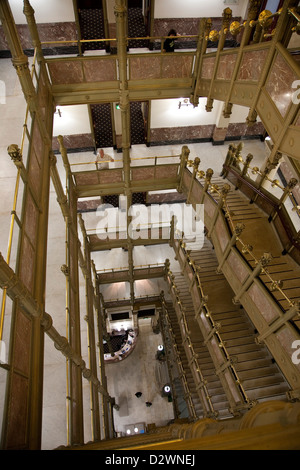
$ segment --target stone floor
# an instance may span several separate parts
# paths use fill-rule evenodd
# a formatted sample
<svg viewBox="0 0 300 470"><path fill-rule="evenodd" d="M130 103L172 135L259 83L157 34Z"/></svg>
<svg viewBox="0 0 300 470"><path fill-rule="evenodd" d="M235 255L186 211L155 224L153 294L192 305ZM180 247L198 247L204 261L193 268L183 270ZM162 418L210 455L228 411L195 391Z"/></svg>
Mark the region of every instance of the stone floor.
<svg viewBox="0 0 300 470"><path fill-rule="evenodd" d="M125 360L115 364L108 364L105 368L107 376L109 393L116 398L116 402L120 408L118 411L114 409L115 431L124 435L129 425L135 425L141 423L148 425L154 423L158 426L166 425L174 416L172 403L168 401L166 397L162 397L161 394L163 387L168 381L168 377L166 369L164 365L155 359L158 345L162 343L162 339L160 334L154 334L151 325L151 317L139 319L139 334L135 348L132 352ZM138 399L135 395L136 392L141 392L142 396ZM146 406L145 402L152 402L151 408Z"/></svg>

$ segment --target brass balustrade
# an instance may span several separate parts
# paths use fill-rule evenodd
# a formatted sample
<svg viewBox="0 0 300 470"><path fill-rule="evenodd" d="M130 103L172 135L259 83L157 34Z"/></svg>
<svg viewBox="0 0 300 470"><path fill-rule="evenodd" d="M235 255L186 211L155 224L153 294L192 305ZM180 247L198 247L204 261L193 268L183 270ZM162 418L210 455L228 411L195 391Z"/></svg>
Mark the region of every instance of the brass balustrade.
<svg viewBox="0 0 300 470"><path fill-rule="evenodd" d="M225 172L227 167L232 167L239 170L239 164L243 165L243 168L241 172L241 178L246 176L252 179L250 174L260 176L261 180L259 186L260 188L264 181L268 181L272 187L276 187L282 191L282 197L279 199L272 195L272 197L278 201L278 206L284 203L285 197L289 197L293 205L293 209L300 219L300 207L292 196L292 189L298 184L297 180L293 178L288 184L287 186L283 186L280 184L278 179L273 179L269 178L268 173L268 166L265 171L261 171L257 166L251 166L248 162L246 157L244 160L240 153L237 155L235 151L234 151L234 146L231 146L233 149L230 153L229 157L225 163Z"/></svg>
<svg viewBox="0 0 300 470"><path fill-rule="evenodd" d="M167 323L167 327L172 338L172 345L177 365L178 365L180 378L184 389L185 395L184 397L187 403L190 415L191 415L192 419L196 419L197 415L193 401L191 397L191 392L190 392L185 372L182 363L175 336L173 331L172 324L170 319L168 309L164 297L161 296L162 309L164 314L163 318Z"/></svg>
<svg viewBox="0 0 300 470"><path fill-rule="evenodd" d="M227 364L232 373L233 376L245 403L251 407L254 403L249 399L236 370L235 366L233 364L234 362L229 353L226 347L226 343L222 339L220 332L222 325L214 321L212 314L208 306L208 297L205 295L201 281L198 269L186 248L186 246L182 239L177 240L178 246L178 250L181 249L185 259L185 265L192 271L193 277L193 281L190 280L190 284L195 283L199 294L200 304L200 308L196 313L195 318L199 321L199 316L202 311L210 325L210 333L208 333L208 337L204 339L205 345L211 337L215 336L225 359L224 364ZM175 240L175 251L177 251L176 244ZM184 266L181 266L183 270Z"/></svg>
<svg viewBox="0 0 300 470"><path fill-rule="evenodd" d="M222 201L222 206L224 211L224 215L226 218L232 234L235 230L235 223L233 222L232 215L233 211L231 211L230 206L226 198L226 195L223 194L218 185L208 181L207 187L209 187L207 191L212 198L217 202L213 195L218 195L220 201ZM266 275L270 282L273 290L279 291L284 298L288 303L290 307L294 306L295 302L291 300L282 288L282 283L272 278L266 267L262 267L261 273ZM253 253L253 247L243 241L242 237L239 235L236 239L241 245L240 251L242 255L246 253L250 255L256 266L260 262ZM206 179L205 173L201 170L197 172L196 177L200 179ZM272 292L267 286L263 281L262 281L268 291ZM194 162L189 160L189 165L193 166ZM276 299L275 298L275 302L279 305Z"/></svg>
<svg viewBox="0 0 300 470"><path fill-rule="evenodd" d="M203 393L198 394L203 407L204 414L207 416L212 416L217 417L218 413L214 408L209 392L206 385L206 381L201 371L201 368L198 361L196 352L195 351L190 337L190 333L187 322L186 314L181 302L176 285L173 280L173 274L169 267L168 259L166 262L166 272L168 281L170 285L170 291L174 298L174 307L177 312L178 323L179 323L182 334L183 341L183 345L187 342L186 354L190 364L195 363L195 373L198 375L195 377L196 383L196 387L202 389Z"/></svg>

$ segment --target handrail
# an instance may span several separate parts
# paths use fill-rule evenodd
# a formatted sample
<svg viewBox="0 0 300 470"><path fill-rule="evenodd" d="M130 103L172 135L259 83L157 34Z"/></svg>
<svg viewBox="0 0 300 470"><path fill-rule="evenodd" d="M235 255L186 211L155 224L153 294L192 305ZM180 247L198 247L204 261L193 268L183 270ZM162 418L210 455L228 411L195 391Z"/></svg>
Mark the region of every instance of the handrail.
<svg viewBox="0 0 300 470"><path fill-rule="evenodd" d="M240 380L236 369L234 366L229 353L227 349L224 341L223 341L219 332L219 328L221 328L221 325L215 322L212 316L212 313L209 308L207 303L208 299L204 292L198 271L193 260L190 256L188 252L185 248L185 244L182 240L178 240L179 249L181 249L183 253L186 260L187 265L189 266L193 273L199 295L201 308L210 325L211 329L216 337L220 348L223 352L225 358L234 377L245 403L251 404L251 400L249 399L245 390Z"/></svg>
<svg viewBox="0 0 300 470"><path fill-rule="evenodd" d="M95 271L98 273L96 274L106 273L107 271L112 272L118 272L124 270L124 271L128 271L128 266L123 266L125 267L110 268L106 268L99 270ZM155 263L151 264L143 265L138 265L134 266L134 269L146 268L161 267L159 266L164 267L164 263Z"/></svg>
<svg viewBox="0 0 300 470"><path fill-rule="evenodd" d="M180 155L172 155L168 156L158 156L138 157L131 157L130 159L131 163L132 161L149 160L155 160L155 166L158 159L176 158L180 158ZM82 162L70 163L70 167L74 166L85 165L96 165L102 163L112 163L112 161L110 160L103 160L99 161L95 160L96 161ZM118 162L123 163L123 159L118 160L114 159L113 162L114 163ZM135 166L132 168L136 168ZM110 168L113 169L115 168Z"/></svg>
<svg viewBox="0 0 300 470"><path fill-rule="evenodd" d="M217 193L221 202L224 211L224 215L226 219L231 232L231 234L235 233L235 225L232 218L231 213L230 207L227 200L226 196L219 189L217 184L211 183L211 179L206 176L204 172L200 170L195 173L195 177L201 179L205 179L206 188L206 192L213 198L211 193ZM266 268L263 266L261 272L266 275L271 282L271 289L278 290L281 294L287 301L290 307L294 307L295 302L290 299L284 292L281 287L282 287L282 283L273 279ZM242 237L240 235L235 239L240 242L242 246L241 254L248 253L252 258L255 264L258 265L259 261L252 252L253 247L248 244L243 242ZM274 299L276 303L282 311L282 308L277 299ZM191 166L196 165L198 170L198 164L193 162L189 161ZM267 290L272 293L265 283L262 281ZM198 183L202 186L201 182L197 179ZM217 201L213 199L216 205Z"/></svg>
<svg viewBox="0 0 300 470"><path fill-rule="evenodd" d="M167 321L169 331L173 339L172 344L174 352L176 356L176 362L179 368L180 378L182 382L185 393L185 398L187 398L187 404L190 412L195 419L197 416L194 404L192 399L187 380L178 349L178 347L175 336L173 330L171 321L169 315L168 308L166 304L165 299L161 297L161 301L163 310L164 311L164 315L163 319Z"/></svg>
<svg viewBox="0 0 300 470"><path fill-rule="evenodd" d="M178 318L178 322L181 328L183 338L183 342L187 340L188 346L188 351L190 351L190 362L194 362L196 366L196 371L199 378L199 384L204 391L204 395L208 403L209 408L208 412L213 416L217 416L217 412L215 410L208 390L206 386L206 382L202 373L191 339L189 334L189 330L186 317L186 314L181 302L176 285L175 284L172 277L172 271L166 266L167 277L171 286L170 292L175 298L175 311L177 307L180 311L180 318ZM201 401L203 401L203 397L200 395ZM183 322L183 329L182 327Z"/></svg>

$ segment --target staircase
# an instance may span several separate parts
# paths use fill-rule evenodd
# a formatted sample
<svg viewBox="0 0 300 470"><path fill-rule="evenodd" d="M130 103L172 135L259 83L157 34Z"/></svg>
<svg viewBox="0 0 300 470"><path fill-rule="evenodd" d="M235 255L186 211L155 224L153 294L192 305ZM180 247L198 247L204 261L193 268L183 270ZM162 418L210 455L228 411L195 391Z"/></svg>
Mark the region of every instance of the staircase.
<svg viewBox="0 0 300 470"><path fill-rule="evenodd" d="M211 243L206 239L203 248L198 251L192 251L190 255L196 265L200 267L200 278L204 294L208 296L208 306L214 322L222 324L219 332L229 355L232 360L239 379L249 400L264 401L274 399L286 401L285 393L290 389L278 367L273 360L265 345L255 343L256 331L244 309L232 303L234 294L223 274L217 274L216 269L219 264Z"/></svg>
<svg viewBox="0 0 300 470"><path fill-rule="evenodd" d="M192 373L188 364L188 360L186 354L182 341L183 341L180 330L180 326L179 326L176 313L172 303L167 303L167 309L172 329L173 334L181 362L185 375L187 381L187 385L190 393L192 402L194 407L197 418L203 417L203 412L202 405L199 398L196 388Z"/></svg>
<svg viewBox="0 0 300 470"><path fill-rule="evenodd" d="M258 207L254 204L251 204L249 199L240 191L236 191L234 185L228 181L220 177L212 177L212 184L216 184L221 188L225 182L230 185L231 188L226 198L234 224L242 223L246 226L241 237L244 242L254 247L252 252L258 260L265 252L271 253L272 259L266 268L274 281L283 281L283 290L287 297L292 301L296 301L300 299L300 271L299 266L290 256L282 254L282 248L277 238L274 227L268 221L268 216ZM262 273L259 277L268 289L274 300L278 302L284 312L290 308L289 302L279 290L272 290L272 282L266 274ZM253 269L256 265L254 260L250 253L245 253L244 258ZM298 316L295 316L292 323L297 330L300 331L300 321ZM218 194L214 193L214 198L218 201ZM260 233L264 233L263 238Z"/></svg>
<svg viewBox="0 0 300 470"><path fill-rule="evenodd" d="M206 345L204 343L204 339L198 324L195 318L195 313L192 299L185 279L181 273L173 272L174 277L174 281L179 291L179 296L186 313L187 322L194 350L198 357L198 363L203 376L207 383L207 387L214 409L218 414L218 418L231 417L231 415L228 410L229 404L223 389L219 378L215 372L215 367ZM192 373L187 372L189 377L192 379ZM187 367L185 367L185 371L187 371Z"/></svg>

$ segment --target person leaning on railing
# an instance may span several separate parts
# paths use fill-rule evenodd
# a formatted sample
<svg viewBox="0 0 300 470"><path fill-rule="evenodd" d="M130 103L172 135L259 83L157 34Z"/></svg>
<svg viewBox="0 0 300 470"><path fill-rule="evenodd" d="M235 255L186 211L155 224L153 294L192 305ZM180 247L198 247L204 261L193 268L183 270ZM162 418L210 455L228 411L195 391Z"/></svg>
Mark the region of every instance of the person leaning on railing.
<svg viewBox="0 0 300 470"><path fill-rule="evenodd" d="M110 168L109 167L109 161L114 161L114 159L110 156L108 154L104 154L104 153L103 149L97 149L96 164L96 166L97 170L106 169Z"/></svg>
<svg viewBox="0 0 300 470"><path fill-rule="evenodd" d="M175 46L175 42L177 34L175 30L176 29L171 29L168 34L168 38L165 39L163 47L163 52L174 52Z"/></svg>

